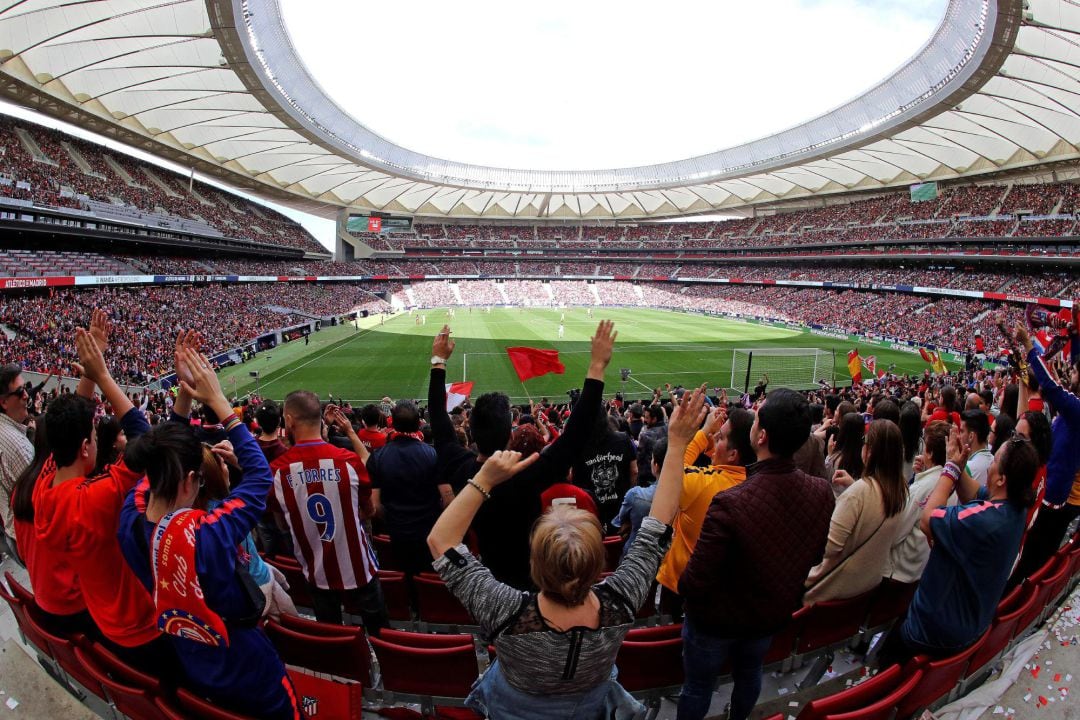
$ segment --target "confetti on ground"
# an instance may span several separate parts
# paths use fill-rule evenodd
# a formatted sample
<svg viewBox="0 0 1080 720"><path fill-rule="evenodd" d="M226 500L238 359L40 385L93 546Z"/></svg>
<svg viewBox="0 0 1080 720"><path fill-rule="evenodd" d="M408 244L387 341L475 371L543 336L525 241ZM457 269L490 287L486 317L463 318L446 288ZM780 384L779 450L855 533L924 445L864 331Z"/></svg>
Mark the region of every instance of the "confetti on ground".
<svg viewBox="0 0 1080 720"><path fill-rule="evenodd" d="M1005 711L1003 707L999 705L994 708L993 714L997 715L1000 714L1004 714Z"/></svg>
<svg viewBox="0 0 1080 720"><path fill-rule="evenodd" d="M799 702L797 701L792 701L790 702L789 703L789 707L797 707L799 706Z"/></svg>
<svg viewBox="0 0 1080 720"><path fill-rule="evenodd" d="M1029 702L1032 696L1031 693L1026 693L1023 697L1024 702Z"/></svg>
<svg viewBox="0 0 1080 720"><path fill-rule="evenodd" d="M18 707L19 703L15 698L9 697L6 702L6 705L9 709L14 710Z"/></svg>
<svg viewBox="0 0 1080 720"><path fill-rule="evenodd" d="M1061 681L1061 677L1062 677L1060 673L1056 673L1053 679L1055 683Z"/></svg>
<svg viewBox="0 0 1080 720"><path fill-rule="evenodd" d="M778 690L778 695L782 696L790 693L789 689L785 687L780 687Z"/></svg>

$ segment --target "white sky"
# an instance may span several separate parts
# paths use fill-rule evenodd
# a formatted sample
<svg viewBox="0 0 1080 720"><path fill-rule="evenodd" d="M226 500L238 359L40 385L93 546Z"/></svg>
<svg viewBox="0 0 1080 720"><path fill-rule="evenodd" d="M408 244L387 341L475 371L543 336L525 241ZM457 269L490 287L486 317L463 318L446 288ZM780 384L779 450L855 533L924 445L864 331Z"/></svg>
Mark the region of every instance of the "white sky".
<svg viewBox="0 0 1080 720"><path fill-rule="evenodd" d="M459 161L498 166L547 169L586 169L662 162L718 150L790 127L841 104L890 74L926 42L941 18L948 0L775 0L753 3L666 1L548 0L542 4L477 0L464 4L422 0L362 4L352 0L280 0L289 30L298 52L318 82L347 111L372 130L412 150ZM0 111L67 132L186 174L188 169L0 100ZM335 247L334 222L279 206L197 174L197 178L268 205L302 223L328 249Z"/></svg>
<svg viewBox="0 0 1080 720"><path fill-rule="evenodd" d="M772 0L768 2L548 0L542 4L474 0L466 4L424 0L372 3L349 0L280 0L287 26L298 53L318 82L348 113L372 130L405 147L437 157L494 166L551 169L591 169L663 162L715 151L790 127L847 101L890 74L926 42L944 13L947 0Z"/></svg>

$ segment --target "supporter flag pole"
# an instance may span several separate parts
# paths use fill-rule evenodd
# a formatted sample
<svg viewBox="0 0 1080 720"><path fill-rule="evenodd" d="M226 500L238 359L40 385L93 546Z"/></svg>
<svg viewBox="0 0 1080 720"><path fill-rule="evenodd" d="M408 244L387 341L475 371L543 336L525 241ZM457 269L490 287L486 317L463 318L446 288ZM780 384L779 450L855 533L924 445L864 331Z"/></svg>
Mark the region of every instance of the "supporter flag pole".
<svg viewBox="0 0 1080 720"><path fill-rule="evenodd" d="M531 395L527 389L525 385L524 381L522 381L521 384L528 400L530 407L534 404L531 398Z"/></svg>

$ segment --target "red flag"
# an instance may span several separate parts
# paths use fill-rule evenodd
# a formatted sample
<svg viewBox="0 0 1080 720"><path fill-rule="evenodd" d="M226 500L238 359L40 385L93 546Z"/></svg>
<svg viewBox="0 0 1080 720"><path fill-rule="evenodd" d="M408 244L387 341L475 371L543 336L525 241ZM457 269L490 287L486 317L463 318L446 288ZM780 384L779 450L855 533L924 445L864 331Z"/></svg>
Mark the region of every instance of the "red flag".
<svg viewBox="0 0 1080 720"><path fill-rule="evenodd" d="M933 364L934 360L931 354L924 348L920 346L919 353L923 360L929 364Z"/></svg>
<svg viewBox="0 0 1080 720"><path fill-rule="evenodd" d="M975 349L976 353L981 353L985 352L985 343L981 330L975 330L974 341Z"/></svg>
<svg viewBox="0 0 1080 720"><path fill-rule="evenodd" d="M507 352L515 371L522 382L531 378L551 373L561 374L565 373L565 367L559 360L558 350L546 350L524 347L508 347Z"/></svg>
<svg viewBox="0 0 1080 720"><path fill-rule="evenodd" d="M446 384L447 401L446 405L447 413L462 404L470 395L472 391L474 383L471 381L448 384Z"/></svg>
<svg viewBox="0 0 1080 720"><path fill-rule="evenodd" d="M381 217L369 217L368 222L368 231L373 233L377 233L381 231L382 221Z"/></svg>

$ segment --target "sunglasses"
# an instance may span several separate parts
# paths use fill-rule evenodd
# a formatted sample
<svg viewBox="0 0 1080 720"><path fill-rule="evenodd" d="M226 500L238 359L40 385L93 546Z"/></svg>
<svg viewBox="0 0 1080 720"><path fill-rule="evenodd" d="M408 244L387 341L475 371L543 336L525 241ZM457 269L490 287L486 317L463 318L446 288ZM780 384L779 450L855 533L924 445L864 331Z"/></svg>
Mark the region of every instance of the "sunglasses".
<svg viewBox="0 0 1080 720"><path fill-rule="evenodd" d="M28 397L29 394L25 386L21 386L15 390L5 393L1 397L5 399L12 397Z"/></svg>

